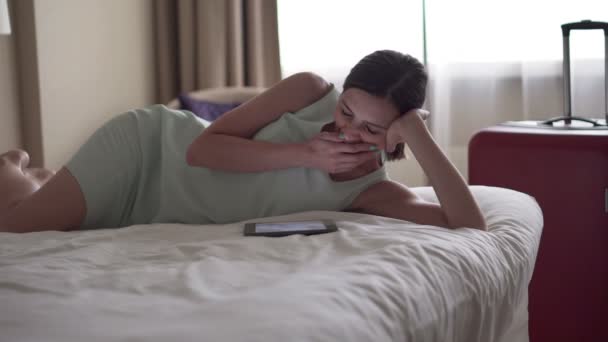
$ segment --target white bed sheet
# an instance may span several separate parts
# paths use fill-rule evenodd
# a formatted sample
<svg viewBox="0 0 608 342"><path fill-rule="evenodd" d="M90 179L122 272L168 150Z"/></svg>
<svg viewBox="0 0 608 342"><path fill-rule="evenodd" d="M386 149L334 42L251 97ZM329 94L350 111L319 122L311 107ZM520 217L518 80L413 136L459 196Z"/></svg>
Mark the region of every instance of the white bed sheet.
<svg viewBox="0 0 608 342"><path fill-rule="evenodd" d="M172 224L141 225L120 229L72 232L44 232L21 235L0 233L0 341L326 341L527 341L527 286L531 277L543 223L541 211L532 197L510 190L485 187L471 187L490 226L489 232L468 229L450 230L364 214L318 211L275 217L275 221L326 218L337 220L339 229L337 233L307 237L298 235L281 238L242 237L242 224L195 226ZM415 188L416 192L430 200L437 201L431 188Z"/></svg>

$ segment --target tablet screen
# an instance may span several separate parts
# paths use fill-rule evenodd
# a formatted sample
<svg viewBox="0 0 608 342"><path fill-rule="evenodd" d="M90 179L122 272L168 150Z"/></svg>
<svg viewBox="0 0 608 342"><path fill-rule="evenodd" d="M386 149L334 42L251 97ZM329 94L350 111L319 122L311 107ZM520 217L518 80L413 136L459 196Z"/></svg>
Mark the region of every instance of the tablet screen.
<svg viewBox="0 0 608 342"><path fill-rule="evenodd" d="M257 223L255 226L255 232L258 233L282 232L289 231L296 231L319 230L325 230L326 228L323 222L319 221L303 221L301 222L296 222L274 223Z"/></svg>

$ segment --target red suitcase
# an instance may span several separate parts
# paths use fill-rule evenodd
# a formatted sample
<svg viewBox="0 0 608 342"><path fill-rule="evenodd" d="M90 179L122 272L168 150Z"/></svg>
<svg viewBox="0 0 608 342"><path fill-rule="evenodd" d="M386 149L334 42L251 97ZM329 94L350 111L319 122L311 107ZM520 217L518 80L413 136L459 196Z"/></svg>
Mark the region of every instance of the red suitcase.
<svg viewBox="0 0 608 342"><path fill-rule="evenodd" d="M531 342L588 341L608 341L608 129L602 121L572 117L570 108L569 59L568 35L571 29L600 28L604 30L606 49L608 55L608 23L584 22L562 25L564 40L564 101L566 116L541 122L512 122L482 130L474 135L469 144L469 184L474 185L484 185L508 188L527 193L535 197L543 211L544 225L534 272L529 288L529 329ZM608 82L606 86L606 115L608 118ZM580 122L590 123L593 127L581 128ZM604 72L608 81L608 69Z"/></svg>

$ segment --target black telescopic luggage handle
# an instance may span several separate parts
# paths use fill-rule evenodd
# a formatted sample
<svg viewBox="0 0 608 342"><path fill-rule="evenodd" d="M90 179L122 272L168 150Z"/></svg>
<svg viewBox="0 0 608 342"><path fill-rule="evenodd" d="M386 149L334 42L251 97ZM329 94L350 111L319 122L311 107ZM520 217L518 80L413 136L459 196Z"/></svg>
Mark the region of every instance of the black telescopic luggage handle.
<svg viewBox="0 0 608 342"><path fill-rule="evenodd" d="M589 20L583 20L579 22L568 23L561 25L563 37L569 37L570 30L579 30L600 29L604 29L604 35L608 37L608 23L604 22L597 22Z"/></svg>
<svg viewBox="0 0 608 342"><path fill-rule="evenodd" d="M563 38L563 63L564 85L564 105L565 117L560 119L565 119L565 124L570 124L571 119L592 123L595 126L601 126L595 121L582 118L572 117L571 102L570 75L570 59L569 42L570 30L581 30L602 29L604 32L604 47L605 51L604 62L604 70L605 78L604 83L605 89L604 93L605 97L605 113L606 123L608 126L608 23L588 20L583 20L579 22L568 23L561 25ZM546 123L552 125L553 122L562 120L556 119Z"/></svg>

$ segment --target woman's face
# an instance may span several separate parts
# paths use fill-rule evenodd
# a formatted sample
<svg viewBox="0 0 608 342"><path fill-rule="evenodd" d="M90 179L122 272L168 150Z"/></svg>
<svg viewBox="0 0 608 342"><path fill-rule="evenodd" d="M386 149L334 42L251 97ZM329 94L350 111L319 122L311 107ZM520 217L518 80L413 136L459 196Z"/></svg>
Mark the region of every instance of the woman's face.
<svg viewBox="0 0 608 342"><path fill-rule="evenodd" d="M28 168L30 159L28 154L24 151L20 150L12 150L0 155L0 211L7 208L29 196L36 191L50 179L55 174L51 170L39 168Z"/></svg>
<svg viewBox="0 0 608 342"><path fill-rule="evenodd" d="M400 114L397 109L388 99L375 96L357 88L349 88L341 94L334 116L336 127L338 131L344 134L348 142L363 142L375 144L379 149L386 150L386 134L390 125Z"/></svg>

